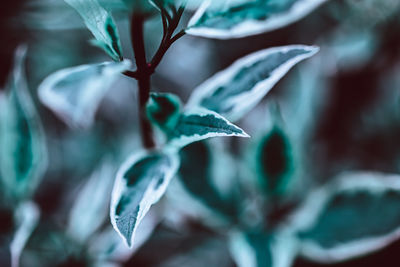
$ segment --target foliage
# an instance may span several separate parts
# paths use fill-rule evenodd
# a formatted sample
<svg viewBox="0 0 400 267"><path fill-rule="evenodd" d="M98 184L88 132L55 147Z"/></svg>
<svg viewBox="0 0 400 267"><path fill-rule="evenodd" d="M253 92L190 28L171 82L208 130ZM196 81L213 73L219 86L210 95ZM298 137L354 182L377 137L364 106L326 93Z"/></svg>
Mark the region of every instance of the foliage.
<svg viewBox="0 0 400 267"><path fill-rule="evenodd" d="M168 0L112 1L90 0L66 0L55 3L50 1L32 1L22 12L23 21L36 36L26 45L21 44L15 49L14 64L0 97L0 249L0 265L25 266L237 266L280 267L299 266L299 258L323 264L332 264L357 258L384 248L397 241L400 234L400 181L397 148L391 146L400 131L399 98L394 89L399 83L398 74L400 54L398 38L393 38L388 32L400 30L400 22L395 15L400 6L385 0L375 17L370 6L381 6L373 1L360 6L374 17L360 29L354 22L361 16L351 1L301 0L238 0L224 1ZM373 92L353 95L344 85L369 88ZM47 13L43 23L34 20L35 11ZM350 102L343 106L328 106L350 96ZM104 56L83 41L95 37L87 43L103 49ZM52 46L64 47L63 53L51 51ZM341 19L337 12L343 10L350 16ZM319 46L292 43L315 43Z"/></svg>

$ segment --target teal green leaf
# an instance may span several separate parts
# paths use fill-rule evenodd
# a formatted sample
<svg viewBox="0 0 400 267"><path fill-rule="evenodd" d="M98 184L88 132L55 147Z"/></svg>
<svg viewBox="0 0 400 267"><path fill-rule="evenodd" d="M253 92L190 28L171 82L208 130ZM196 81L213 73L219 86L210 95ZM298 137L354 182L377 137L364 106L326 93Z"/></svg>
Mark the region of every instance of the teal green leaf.
<svg viewBox="0 0 400 267"><path fill-rule="evenodd" d="M214 183L214 179L220 178L222 177L213 177L213 164L216 164L217 160L215 160L211 147L205 142L195 142L183 148L180 152L181 164L179 170L179 177L183 185L188 192L212 210L234 221L239 213L239 200L235 200L233 196L224 196L218 189Z"/></svg>
<svg viewBox="0 0 400 267"><path fill-rule="evenodd" d="M131 63L128 59L121 62L107 62L95 64L77 66L60 70L47 77L40 85L38 90L40 101L50 109L71 127L88 128L93 124L95 113L102 99L112 84L120 75L124 71L130 69Z"/></svg>
<svg viewBox="0 0 400 267"><path fill-rule="evenodd" d="M205 1L190 21L186 33L193 35L211 38L222 39L239 38L268 32L283 27L299 20L307 15L327 0L259 0L241 1L216 9L211 6L212 0Z"/></svg>
<svg viewBox="0 0 400 267"><path fill-rule="evenodd" d="M113 19L110 13L101 6L98 0L63 0L75 9L79 13L87 27L91 31L95 38L94 44L100 47L109 54L112 59L116 61L122 61L123 59L121 45L119 36L117 28Z"/></svg>
<svg viewBox="0 0 400 267"><path fill-rule="evenodd" d="M16 209L15 218L17 229L13 238L10 245L11 259L13 267L18 267L19 265L20 257L25 246L32 233L36 227L39 221L40 214L39 209L34 203L30 202L26 202L21 204L20 204L18 208Z"/></svg>
<svg viewBox="0 0 400 267"><path fill-rule="evenodd" d="M114 169L110 160L104 160L104 162L93 172L76 198L69 217L67 232L69 237L82 244L83 244L99 229L104 222L108 214L109 198L104 196L110 196L114 174L115 176Z"/></svg>
<svg viewBox="0 0 400 267"><path fill-rule="evenodd" d="M112 196L110 214L112 224L114 228L121 236L128 246L132 248L136 229L153 204L155 204L164 194L168 185L177 172L179 165L179 160L178 155L155 151L146 153L135 154L124 163L118 172L113 191Z"/></svg>
<svg viewBox="0 0 400 267"><path fill-rule="evenodd" d="M223 117L215 112L202 108L192 108L182 114L181 115L177 124L170 136L169 144L176 147L183 147L191 143L206 139L213 137L226 136L249 137L241 128L231 123Z"/></svg>
<svg viewBox="0 0 400 267"><path fill-rule="evenodd" d="M14 68L4 94L0 95L0 171L6 194L12 197L23 198L32 193L40 181L47 166L47 153L44 133L40 119L28 90L25 75L25 63L26 47L19 47L16 52Z"/></svg>
<svg viewBox="0 0 400 267"><path fill-rule="evenodd" d="M294 45L288 46L270 48L256 52L238 60L234 64L218 73L196 88L189 100L188 107L201 106L214 111L220 114L230 120L235 121L241 118L262 100L262 99L285 74L294 66L298 63L312 56L318 52L319 48L314 46Z"/></svg>
<svg viewBox="0 0 400 267"><path fill-rule="evenodd" d="M167 132L172 131L178 123L180 116L181 103L180 99L176 95L168 93L151 93L150 98L148 102L146 107L147 113L148 118L150 119L152 123L158 126L163 130Z"/></svg>
<svg viewBox="0 0 400 267"><path fill-rule="evenodd" d="M300 209L294 216L292 222L296 233L301 242L301 254L315 261L328 263L341 261L360 256L382 248L399 238L400 232L400 176L370 172L352 172L342 174L333 182L311 194Z"/></svg>
<svg viewBox="0 0 400 267"><path fill-rule="evenodd" d="M229 243L231 255L238 267L290 267L292 264L297 252L295 240L289 235L281 233L276 233L272 234L265 232L251 232L247 233L235 232L230 235Z"/></svg>
<svg viewBox="0 0 400 267"><path fill-rule="evenodd" d="M275 126L271 130L261 141L257 149L256 161L257 165L257 171L259 178L261 184L270 195L280 195L284 193L286 189L294 170L293 153L292 146L289 138L285 132L281 127Z"/></svg>

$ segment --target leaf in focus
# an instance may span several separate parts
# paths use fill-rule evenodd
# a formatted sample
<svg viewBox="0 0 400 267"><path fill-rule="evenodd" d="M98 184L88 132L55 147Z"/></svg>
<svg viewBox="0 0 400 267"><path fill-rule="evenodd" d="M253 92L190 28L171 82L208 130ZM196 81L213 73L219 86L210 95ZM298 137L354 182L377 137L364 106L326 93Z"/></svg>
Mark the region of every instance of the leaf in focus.
<svg viewBox="0 0 400 267"><path fill-rule="evenodd" d="M294 217L293 222L298 237L301 241L301 253L308 258L318 262L331 263L350 259L382 248L399 238L400 226L400 176L369 172L353 172L340 175L334 182L311 194L304 205Z"/></svg>
<svg viewBox="0 0 400 267"><path fill-rule="evenodd" d="M2 181L4 184L5 194L12 197L23 198L31 194L38 184L47 166L47 154L45 138L41 122L27 87L25 75L25 67L26 47L19 47L16 52L15 59L15 65L6 89L5 93L0 95L0 170Z"/></svg>
<svg viewBox="0 0 400 267"><path fill-rule="evenodd" d="M197 106L201 106L214 111L232 121L237 121L259 103L262 99L285 74L294 66L298 63L312 56L318 52L319 48L314 46L294 45L288 46L270 48L253 53L240 59L226 69L216 74L205 82L195 89L188 102L188 107Z"/></svg>
<svg viewBox="0 0 400 267"><path fill-rule="evenodd" d="M151 121L153 123L159 127L164 131L169 132L173 130L177 124L180 116L181 103L179 98L176 95L168 93L151 93L150 98L147 104L146 108L148 117Z"/></svg>
<svg viewBox="0 0 400 267"><path fill-rule="evenodd" d="M87 27L92 33L96 39L93 43L101 48L115 61L122 61L123 59L121 45L119 36L117 28L113 19L110 13L101 6L98 0L63 0L72 7L79 13Z"/></svg>
<svg viewBox="0 0 400 267"><path fill-rule="evenodd" d="M110 214L112 223L115 229L121 236L129 247L133 247L133 242L136 230L143 218L147 213L152 205L159 201L164 194L170 181L175 175L179 166L179 157L175 154L167 154L163 152L159 152L155 151L144 154L135 154L124 163L118 172L113 191L112 196Z"/></svg>
<svg viewBox="0 0 400 267"><path fill-rule="evenodd" d="M199 141L213 137L226 136L249 137L242 129L230 122L220 115L212 111L202 108L194 108L185 112L181 115L177 124L170 136L170 145L178 147L183 147L191 143Z"/></svg>
<svg viewBox="0 0 400 267"><path fill-rule="evenodd" d="M257 150L257 168L260 182L268 193L272 195L280 195L284 193L286 189L293 172L293 153L290 141L284 130L277 126L274 126L271 130L262 140Z"/></svg>
<svg viewBox="0 0 400 267"><path fill-rule="evenodd" d="M128 59L121 62L107 62L95 64L77 66L60 70L47 77L40 85L38 91L41 102L49 108L65 122L71 127L88 128L93 124L95 113L102 99L112 84L121 73L130 68L131 63Z"/></svg>
<svg viewBox="0 0 400 267"><path fill-rule="evenodd" d="M193 35L211 38L221 39L240 38L263 33L278 29L297 21L304 17L327 0L251 0L249 1L240 1L223 8L217 9L210 8L212 1L205 1L190 21L186 33Z"/></svg>

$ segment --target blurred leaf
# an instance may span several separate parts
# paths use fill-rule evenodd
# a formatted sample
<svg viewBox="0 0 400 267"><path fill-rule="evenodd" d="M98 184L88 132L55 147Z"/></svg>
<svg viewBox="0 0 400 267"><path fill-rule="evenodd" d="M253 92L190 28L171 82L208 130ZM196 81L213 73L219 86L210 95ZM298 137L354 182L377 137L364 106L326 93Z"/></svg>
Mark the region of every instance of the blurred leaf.
<svg viewBox="0 0 400 267"><path fill-rule="evenodd" d="M249 137L243 130L231 123L220 115L212 111L202 108L192 108L181 115L177 124L171 135L170 145L178 147L183 147L191 143L213 137L224 136L228 136Z"/></svg>
<svg viewBox="0 0 400 267"><path fill-rule="evenodd" d="M108 213L109 200L111 196L111 189L114 175L114 171L110 161L105 160L91 176L78 196L75 201L70 214L67 231L70 237L81 243L85 243L98 229L103 223Z"/></svg>
<svg viewBox="0 0 400 267"><path fill-rule="evenodd" d="M288 46L271 48L256 52L236 61L233 65L215 75L195 89L188 103L189 106L202 106L216 112L233 121L238 120L254 107L291 68L299 62L312 56L320 49L314 46L292 45Z"/></svg>
<svg viewBox="0 0 400 267"><path fill-rule="evenodd" d="M284 193L286 189L293 172L293 160L292 149L289 138L282 128L275 126L271 130L261 141L257 150L257 166L260 182L269 194L274 195L280 195Z"/></svg>
<svg viewBox="0 0 400 267"><path fill-rule="evenodd" d="M216 163L212 155L211 148L204 142L197 142L187 146L180 151L181 163L179 171L179 176L185 188L195 197L211 209L221 214L230 218L235 219L238 211L234 200L225 198L218 190L213 183L212 165Z"/></svg>
<svg viewBox="0 0 400 267"><path fill-rule="evenodd" d="M86 128L90 127L93 123L95 113L102 99L111 85L122 72L130 68L131 63L129 60L125 60L117 63L111 62L107 62L95 64L85 65L63 69L56 72L47 77L40 85L38 91L41 102L53 111L69 125L72 127L79 127Z"/></svg>
<svg viewBox="0 0 400 267"><path fill-rule="evenodd" d="M224 9L216 10L210 10L211 1L209 0L204 2L190 21L186 32L189 34L212 38L222 39L239 38L267 32L280 28L297 21L306 16L320 5L327 0L254 0L236 3Z"/></svg>
<svg viewBox="0 0 400 267"><path fill-rule="evenodd" d="M154 124L158 126L165 131L169 132L173 130L179 121L181 104L179 97L173 94L167 93L151 93L150 98L147 104L147 114L149 118Z"/></svg>
<svg viewBox="0 0 400 267"><path fill-rule="evenodd" d="M117 28L113 19L110 13L103 8L97 0L63 0L67 3L73 7L80 15L83 19L87 27L92 33L96 39L94 42L94 44L100 47L109 54L112 59L116 61L122 61L123 59L121 45L119 36Z"/></svg>
<svg viewBox="0 0 400 267"><path fill-rule="evenodd" d="M272 234L261 232L244 233L236 232L231 234L229 242L231 254L238 267L289 267L292 265L296 252L295 240L292 237L278 233Z"/></svg>
<svg viewBox="0 0 400 267"><path fill-rule="evenodd" d="M38 207L34 203L30 202L26 202L21 204L17 209L15 214L16 218L17 226L17 230L13 239L10 245L11 256L12 262L12 267L19 267L19 260L22 252L30 236L34 230L39 220L40 213Z"/></svg>
<svg viewBox="0 0 400 267"><path fill-rule="evenodd" d="M156 151L143 154L135 154L124 163L118 172L112 195L110 216L114 228L121 236L125 241L129 247L133 247L133 242L136 230L139 224L150 208L154 204L162 197L170 181L176 173L179 166L179 157L175 154L168 154Z"/></svg>
<svg viewBox="0 0 400 267"><path fill-rule="evenodd" d="M15 59L15 65L7 87L6 93L0 96L0 172L4 186L5 194L15 197L24 198L32 192L38 184L47 166L47 151L45 145L45 138L40 119L35 108L27 87L24 63L27 49L24 47L19 47L16 52Z"/></svg>
<svg viewBox="0 0 400 267"><path fill-rule="evenodd" d="M292 222L298 237L301 241L301 253L308 258L320 262L328 263L346 260L355 257L380 249L398 239L400 231L400 176L369 172L353 172L340 175L334 182L314 192L310 195L301 209L295 215Z"/></svg>

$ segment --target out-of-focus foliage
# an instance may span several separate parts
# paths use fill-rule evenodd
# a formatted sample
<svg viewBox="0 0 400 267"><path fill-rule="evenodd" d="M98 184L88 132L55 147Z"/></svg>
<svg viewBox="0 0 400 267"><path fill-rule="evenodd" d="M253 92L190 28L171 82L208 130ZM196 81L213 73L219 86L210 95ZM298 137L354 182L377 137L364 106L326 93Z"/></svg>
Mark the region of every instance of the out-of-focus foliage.
<svg viewBox="0 0 400 267"><path fill-rule="evenodd" d="M297 0L163 1L93 0L89 1L15 0L0 11L0 33L6 39L1 43L0 164L0 266L16 265L33 267L78 266L251 266L303 267L308 266L397 266L399 249L400 95L400 37L399 0ZM187 35L170 46L159 66L151 72L151 97L144 109L139 108L140 88L129 76L140 76L135 67L130 20L134 13L144 18L144 43L149 63L165 38L162 25L169 25L183 3L187 6L175 33L185 29ZM140 115L143 111L154 126L155 149L144 152L140 144ZM106 54L92 46L93 35ZM27 54L17 46L25 43L28 47ZM17 57L12 68L10 54Z"/></svg>

